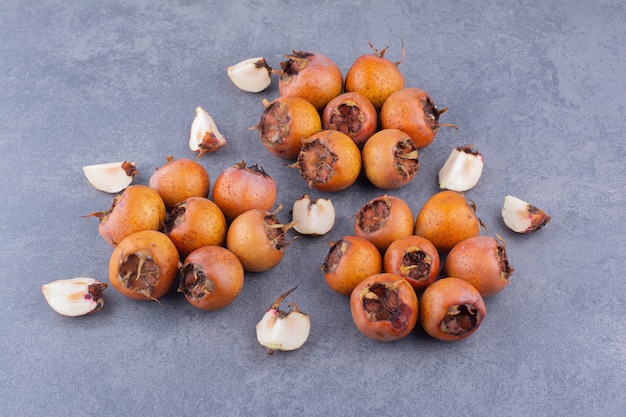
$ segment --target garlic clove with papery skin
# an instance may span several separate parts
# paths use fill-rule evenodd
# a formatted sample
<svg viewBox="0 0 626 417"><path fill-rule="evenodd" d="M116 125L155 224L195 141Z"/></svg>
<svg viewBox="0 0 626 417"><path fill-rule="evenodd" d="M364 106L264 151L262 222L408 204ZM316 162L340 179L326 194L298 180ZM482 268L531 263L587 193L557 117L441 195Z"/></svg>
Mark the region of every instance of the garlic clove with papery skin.
<svg viewBox="0 0 626 417"><path fill-rule="evenodd" d="M308 338L310 331L310 319L308 315L300 311L298 307L295 303L290 303L291 311L286 312L279 309L280 303L292 292L298 287L295 287L278 297L256 326L257 339L260 344L267 348L269 354L279 351L289 351L298 349L305 343Z"/></svg>
<svg viewBox="0 0 626 417"><path fill-rule="evenodd" d="M91 185L98 190L109 193L117 193L123 190L132 183L134 176L139 175L134 162L124 161L116 162L83 166L83 170L84 174Z"/></svg>
<svg viewBox="0 0 626 417"><path fill-rule="evenodd" d="M244 60L227 68L227 73L233 83L240 89L247 92L257 93L266 89L271 83L271 74L272 70L263 57L257 57Z"/></svg>
<svg viewBox="0 0 626 417"><path fill-rule="evenodd" d="M482 174L484 163L482 154L472 145L466 145L461 147L456 147L451 153L439 172L439 187L442 189L447 189L460 192L466 191L474 187L478 182Z"/></svg>
<svg viewBox="0 0 626 417"><path fill-rule="evenodd" d="M518 198L511 195L506 195L504 201L501 211L501 214L507 227L516 232L521 234L530 233L538 230L547 224L552 219L546 213L534 206Z"/></svg>
<svg viewBox="0 0 626 417"><path fill-rule="evenodd" d="M197 157L199 158L206 153L211 153L226 145L227 142L225 137L220 132L212 116L205 110L199 106L196 109L196 114L192 123L190 133L189 146L192 151L198 153Z"/></svg>
<svg viewBox="0 0 626 417"><path fill-rule="evenodd" d="M41 289L46 300L52 309L58 313L67 316L81 316L93 313L102 308L104 304L104 300L102 296L103 290L107 288L108 284L99 282L93 278L79 277L77 278L56 280L42 285Z"/></svg>
<svg viewBox="0 0 626 417"><path fill-rule="evenodd" d="M295 224L294 229L301 234L316 235L323 235L330 231L334 225L335 219L335 212L334 207L330 199L323 199L311 200L309 196L305 194L303 197L295 201L292 210L292 217Z"/></svg>

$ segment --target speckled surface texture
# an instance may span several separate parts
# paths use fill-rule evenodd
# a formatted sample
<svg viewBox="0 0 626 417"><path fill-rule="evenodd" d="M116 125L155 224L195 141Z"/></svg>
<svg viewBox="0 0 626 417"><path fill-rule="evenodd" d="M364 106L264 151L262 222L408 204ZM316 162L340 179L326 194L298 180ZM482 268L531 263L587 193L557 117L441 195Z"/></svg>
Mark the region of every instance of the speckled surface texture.
<svg viewBox="0 0 626 417"><path fill-rule="evenodd" d="M481 416L616 416L626 409L626 282L623 277L625 188L626 7L621 1L513 1L367 2L301 1L288 3L269 1L0 2L0 235L3 239L0 254L0 416L241 415L294 416L468 415ZM420 152L420 169L414 183L390 193L404 198L416 212L437 189L436 173L454 146L474 143L485 156L485 170L478 185L466 193L491 232L503 235L515 273L507 290L486 300L488 316L477 333L461 343L438 342L418 330L396 343L376 343L359 334L352 321L347 299L328 288L320 270L330 241L352 233L352 216L368 199L384 194L362 179L345 192L327 195L309 190L297 172L266 152L252 126L259 122L263 99L278 95L276 78L269 89L258 95L238 91L226 76L226 66L261 54L275 67L291 49L319 51L331 57L344 73L357 56L369 52L368 40L398 61L403 41L407 51L401 67L408 85L428 90L439 107L449 107L441 122L458 124L459 130L441 129L434 143ZM278 184L278 202L288 207L304 193L333 199L338 219L328 236L299 238L288 249L282 263L270 272L246 275L243 293L228 308L210 313L194 309L175 290L157 302L132 302L111 288L105 291L106 308L91 317L65 318L49 309L39 286L55 279L87 275L106 281L111 248L98 236L97 221L80 217L110 207L112 196L93 190L82 174L82 165L128 159L136 161L143 184L167 156L194 157L186 144L196 105L209 110L228 139L228 147L200 159L212 178L241 159L262 165ZM312 317L311 337L299 351L269 356L256 341L254 327L275 297L296 284L300 287L290 298ZM513 194L547 211L553 220L535 235L518 235L505 228L499 213L505 194ZM289 208L278 214L281 221L289 221Z"/></svg>

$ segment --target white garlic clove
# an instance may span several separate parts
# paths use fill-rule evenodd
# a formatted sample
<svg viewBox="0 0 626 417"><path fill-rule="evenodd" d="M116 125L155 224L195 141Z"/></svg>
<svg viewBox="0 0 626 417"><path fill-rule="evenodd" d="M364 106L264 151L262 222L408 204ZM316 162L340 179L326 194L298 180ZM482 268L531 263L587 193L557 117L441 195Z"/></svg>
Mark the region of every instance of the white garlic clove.
<svg viewBox="0 0 626 417"><path fill-rule="evenodd" d="M455 148L451 153L439 172L439 187L442 189L447 189L461 192L466 191L474 187L481 177L484 163L482 154L470 144L464 146Z"/></svg>
<svg viewBox="0 0 626 417"><path fill-rule="evenodd" d="M83 171L90 184L95 188L101 191L109 193L117 193L121 191L131 184L135 175L139 175L134 162L123 161L119 162L106 163L93 165L83 166Z"/></svg>
<svg viewBox="0 0 626 417"><path fill-rule="evenodd" d="M505 197L501 212L505 224L512 230L521 234L534 232L547 224L552 219L546 213L534 206L514 196L508 195Z"/></svg>
<svg viewBox="0 0 626 417"><path fill-rule="evenodd" d="M46 300L52 309L58 313L67 316L81 316L93 313L102 308L104 304L104 300L102 296L103 290L107 288L107 284L99 282L92 278L79 277L77 278L56 280L42 285L41 289Z"/></svg>
<svg viewBox="0 0 626 417"><path fill-rule="evenodd" d="M295 224L294 229L301 234L316 235L323 235L330 231L334 225L335 219L335 212L334 207L330 199L319 199L312 201L308 195L304 195L302 198L295 201L293 206L292 217Z"/></svg>
<svg viewBox="0 0 626 417"><path fill-rule="evenodd" d="M240 89L247 92L257 93L263 91L271 84L271 72L272 70L268 65L263 57L253 58L247 59L227 68L228 75L233 83Z"/></svg>
<svg viewBox="0 0 626 417"><path fill-rule="evenodd" d="M199 106L196 109L196 114L191 126L189 146L192 151L198 153L197 157L199 158L206 153L211 153L216 151L227 143L226 139L220 132L212 116L205 110Z"/></svg>
<svg viewBox="0 0 626 417"><path fill-rule="evenodd" d="M300 311L295 302L288 305L293 309L288 312L282 311L278 308L283 299L297 288L296 287L281 295L272 305L265 314L262 319L256 326L257 341L266 348L271 355L275 351L289 351L298 349L305 343L308 338L310 331L310 319L308 315Z"/></svg>

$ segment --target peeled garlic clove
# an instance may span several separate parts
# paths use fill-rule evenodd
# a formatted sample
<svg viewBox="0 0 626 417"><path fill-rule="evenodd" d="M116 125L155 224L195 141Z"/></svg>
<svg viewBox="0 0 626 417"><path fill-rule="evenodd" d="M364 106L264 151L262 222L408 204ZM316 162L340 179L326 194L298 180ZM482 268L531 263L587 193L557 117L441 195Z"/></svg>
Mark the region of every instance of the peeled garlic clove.
<svg viewBox="0 0 626 417"><path fill-rule="evenodd" d="M295 201L293 207L292 213L294 224L294 229L301 234L318 235L323 235L330 231L334 225L335 219L335 212L334 207L330 199L319 199L312 201L308 195L304 195L301 199Z"/></svg>
<svg viewBox="0 0 626 417"><path fill-rule="evenodd" d="M483 157L481 153L471 145L455 148L451 153L439 172L439 187L442 189L447 189L461 192L466 191L474 187L480 178L483 170Z"/></svg>
<svg viewBox="0 0 626 417"><path fill-rule="evenodd" d="M102 294L103 290L107 288L107 284L99 282L92 278L79 277L77 278L56 280L46 284L42 285L41 289L46 300L52 309L59 313L66 316L80 316L94 313L103 307L104 301Z"/></svg>
<svg viewBox="0 0 626 417"><path fill-rule="evenodd" d="M531 233L545 226L552 218L536 207L514 196L508 195L505 197L501 212L505 225L517 233Z"/></svg>
<svg viewBox="0 0 626 417"><path fill-rule="evenodd" d="M263 57L253 58L247 59L227 68L228 75L234 84L243 91L257 93L262 91L268 87L271 83L271 69L268 65Z"/></svg>
<svg viewBox="0 0 626 417"><path fill-rule="evenodd" d="M301 312L295 303L288 304L293 309L289 312L281 311L279 308L280 303L292 292L298 287L296 287L279 296L265 314L262 319L256 326L257 339L260 344L268 349L268 353L272 354L275 351L288 351L298 349L304 344L308 337L310 332L310 320L308 315Z"/></svg>
<svg viewBox="0 0 626 417"><path fill-rule="evenodd" d="M121 191L131 184L134 176L138 174L134 162L123 161L119 162L106 163L93 165L83 166L83 171L90 184L97 189L109 193L117 193Z"/></svg>
<svg viewBox="0 0 626 417"><path fill-rule="evenodd" d="M199 105L196 109L196 114L191 126L189 146L192 151L198 153L197 157L199 158L206 153L211 153L226 145L226 139L220 132L214 120L210 114Z"/></svg>

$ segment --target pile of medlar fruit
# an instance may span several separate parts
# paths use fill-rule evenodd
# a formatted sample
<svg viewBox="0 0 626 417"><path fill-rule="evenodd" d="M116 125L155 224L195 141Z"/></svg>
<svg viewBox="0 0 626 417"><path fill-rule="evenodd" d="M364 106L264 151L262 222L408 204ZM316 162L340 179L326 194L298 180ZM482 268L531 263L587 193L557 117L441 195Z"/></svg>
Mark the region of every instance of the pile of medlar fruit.
<svg viewBox="0 0 626 417"><path fill-rule="evenodd" d="M484 297L495 295L505 288L514 269L509 263L503 239L480 234L481 222L475 213L475 207L467 201L462 193L445 189L430 197L415 216L409 204L398 197L383 195L370 200L361 207L354 218L354 234L332 243L321 268L328 287L339 293L350 297L350 306L354 323L361 333L377 341L395 341L407 336L419 322L427 334L440 340L455 341L467 338L476 331L486 316Z"/></svg>
<svg viewBox="0 0 626 417"><path fill-rule="evenodd" d="M87 217L98 217L100 236L114 248L109 263L109 280L111 285L123 295L135 300L156 300L168 293L178 278L178 290L192 306L205 310L220 309L230 304L242 290L245 271L252 272L268 271L282 260L285 249L291 242L286 239L285 232L292 227L291 223L281 224L276 217L280 207L270 213L276 201L276 182L262 167L241 161L221 172L213 183L213 194L210 200L211 181L208 172L197 160L167 156L165 164L156 168L147 185L138 184L130 185L114 197L112 206L106 211L91 213ZM109 177L109 181L115 181L115 177Z"/></svg>
<svg viewBox="0 0 626 417"><path fill-rule="evenodd" d="M199 159L220 150L227 143L210 113L198 106L189 137L189 147L197 159L166 157L165 163L153 172L147 185L131 184L138 173L133 162L125 161L82 167L91 185L104 192L117 193L109 209L84 216L98 218L100 236L113 248L109 263L109 284L131 300L158 300L175 287L193 307L209 311L224 308L233 302L243 289L245 274L271 270L282 261L287 247L299 236L287 239L287 231L293 229L301 235L326 234L336 221L331 200L313 200L306 194L295 202L290 223L277 219L283 204L276 205L277 184L259 164L249 165L243 160L225 169L213 181ZM484 299L504 291L514 270L508 260L504 239L498 233L493 238L476 214L476 204L466 199L464 192L476 185L483 170L483 156L472 144L455 148L439 173L440 191L429 197L417 211L398 196L384 194L365 202L354 216L353 233L332 242L320 268L328 288L347 297L355 327L366 337L383 342L397 341L412 333L419 324L426 334L443 341L460 341L474 334L487 316ZM375 187L386 192L406 186L415 179L419 166L419 151L432 144L440 126L458 127L438 122L447 109L439 109L425 90L408 85L399 67L406 51L402 44L402 59L396 63L385 57L386 49L379 50L368 44L374 52L358 56L344 75L330 57L318 52L294 51L274 70L263 57L247 59L227 68L228 75L238 89L252 93L263 92L277 76L279 97L262 100L263 109L259 123L249 128L257 130L263 147L273 156L288 161L284 166L297 169L310 189L336 194L352 186L362 174ZM278 297L257 327L258 341L271 351L299 349L309 335L309 318L292 303L292 312L279 311L279 305L295 288ZM41 287L52 308L64 315L86 315L103 308L102 292L107 284L83 277L70 280L57 280ZM502 211L506 226L519 233L535 232L551 219L544 212L516 197L507 196ZM282 331L270 327L279 322Z"/></svg>
<svg viewBox="0 0 626 417"><path fill-rule="evenodd" d="M269 71L279 76L278 84L279 96L272 101L263 100L264 109L259 123L251 128L258 130L262 144L272 154L283 159L296 161L292 166L297 169L310 188L326 192L336 192L351 187L362 170L371 182L380 189L391 190L403 187L414 179L419 167L419 150L432 143L440 126L457 127L451 124L439 124L439 117L446 109L439 110L428 93L421 89L405 86L405 79L398 67L402 61L394 62L384 57L387 48L379 51L370 44L373 53L361 55L351 65L344 77L336 64L327 56L319 52L297 51L285 56L286 60L280 63L280 70ZM246 85L246 77L251 83L258 77L238 72L233 81L237 86ZM259 67L256 71L265 75L267 68ZM246 60L237 65L244 66L250 60Z"/></svg>

